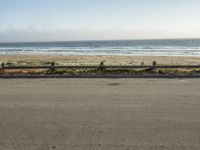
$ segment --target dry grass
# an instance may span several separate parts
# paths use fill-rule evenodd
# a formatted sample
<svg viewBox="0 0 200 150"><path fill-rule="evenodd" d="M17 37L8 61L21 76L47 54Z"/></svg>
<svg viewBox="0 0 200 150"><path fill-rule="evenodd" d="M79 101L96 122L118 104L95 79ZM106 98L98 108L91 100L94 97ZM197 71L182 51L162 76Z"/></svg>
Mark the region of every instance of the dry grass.
<svg viewBox="0 0 200 150"><path fill-rule="evenodd" d="M0 74L19 75L42 75L58 74L59 75L141 75L152 74L175 75L195 75L199 74L200 76L200 69L112 69L98 68L96 69L52 69L54 70L48 69L23 69L11 70L7 69L3 71L2 69L0 72Z"/></svg>

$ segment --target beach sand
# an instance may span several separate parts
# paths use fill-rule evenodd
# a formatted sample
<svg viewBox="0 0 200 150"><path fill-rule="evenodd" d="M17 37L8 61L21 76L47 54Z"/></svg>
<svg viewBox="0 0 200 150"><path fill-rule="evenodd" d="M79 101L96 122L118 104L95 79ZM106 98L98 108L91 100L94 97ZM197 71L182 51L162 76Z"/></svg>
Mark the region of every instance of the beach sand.
<svg viewBox="0 0 200 150"><path fill-rule="evenodd" d="M23 55L19 54L21 55L0 55L0 63L3 62L20 62L26 64L27 62L32 63L37 65L40 64L45 64L46 62L50 62L55 61L57 64L62 65L98 65L101 61L105 61L106 66L107 65L140 65L143 61L145 65L151 65L153 61L157 61L158 64L163 65L196 65L200 64L200 57L177 57L153 56L89 56L91 55L84 56L64 55Z"/></svg>

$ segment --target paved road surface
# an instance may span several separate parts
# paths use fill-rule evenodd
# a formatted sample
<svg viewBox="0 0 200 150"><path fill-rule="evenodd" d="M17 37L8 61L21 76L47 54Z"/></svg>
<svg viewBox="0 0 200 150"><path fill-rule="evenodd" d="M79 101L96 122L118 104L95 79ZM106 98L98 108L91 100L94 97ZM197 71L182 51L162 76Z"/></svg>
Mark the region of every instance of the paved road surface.
<svg viewBox="0 0 200 150"><path fill-rule="evenodd" d="M175 79L171 80L167 79L12 79L8 80L4 79L0 79L0 150L101 150L200 150L200 79Z"/></svg>

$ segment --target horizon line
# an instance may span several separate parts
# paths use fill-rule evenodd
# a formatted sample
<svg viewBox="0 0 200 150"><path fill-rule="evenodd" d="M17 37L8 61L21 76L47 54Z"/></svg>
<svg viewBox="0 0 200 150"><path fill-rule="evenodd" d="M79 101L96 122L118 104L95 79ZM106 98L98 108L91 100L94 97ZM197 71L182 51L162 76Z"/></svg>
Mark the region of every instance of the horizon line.
<svg viewBox="0 0 200 150"><path fill-rule="evenodd" d="M17 43L47 43L56 42L60 43L65 42L99 42L103 41L101 42L106 41L104 42L109 41L146 41L150 40L148 41L153 40L196 40L200 39L200 37L198 38L150 38L144 39L146 38L142 39L108 39L102 40L104 39L100 40L65 40L67 41L63 40L55 41L54 40L48 41L15 41L17 42L12 41L4 42L0 42L0 44L10 44L14 43L12 44Z"/></svg>

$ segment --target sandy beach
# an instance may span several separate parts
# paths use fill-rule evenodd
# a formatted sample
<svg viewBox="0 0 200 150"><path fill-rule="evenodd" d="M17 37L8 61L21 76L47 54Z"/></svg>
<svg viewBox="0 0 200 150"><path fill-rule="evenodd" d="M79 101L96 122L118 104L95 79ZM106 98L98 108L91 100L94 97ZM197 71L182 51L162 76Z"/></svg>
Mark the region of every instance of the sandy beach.
<svg viewBox="0 0 200 150"><path fill-rule="evenodd" d="M157 61L158 64L171 65L195 65L200 64L200 57L178 57L158 56L111 56L107 56L87 55L82 56L68 55L23 55L19 54L21 55L0 55L0 63L3 62L19 62L26 65L26 63L30 63L38 65L43 63L55 61L57 64L62 65L98 65L101 61L105 61L106 66L107 65L140 65L143 61L145 65L151 65L153 61Z"/></svg>

